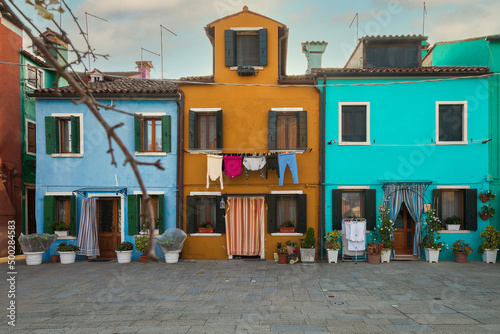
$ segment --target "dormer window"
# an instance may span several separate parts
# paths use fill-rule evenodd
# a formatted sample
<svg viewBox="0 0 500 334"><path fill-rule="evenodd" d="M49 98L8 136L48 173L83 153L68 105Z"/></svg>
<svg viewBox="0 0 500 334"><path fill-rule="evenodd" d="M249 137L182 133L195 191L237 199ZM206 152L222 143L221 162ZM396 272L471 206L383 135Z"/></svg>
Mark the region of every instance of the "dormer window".
<svg viewBox="0 0 500 334"><path fill-rule="evenodd" d="M267 29L255 28L234 28L230 30L225 30L225 66L262 66L267 65Z"/></svg>
<svg viewBox="0 0 500 334"><path fill-rule="evenodd" d="M366 68L387 67L418 67L420 64L419 54L420 56L420 49L419 45L401 45L397 46L391 45L378 45L374 46L366 45Z"/></svg>

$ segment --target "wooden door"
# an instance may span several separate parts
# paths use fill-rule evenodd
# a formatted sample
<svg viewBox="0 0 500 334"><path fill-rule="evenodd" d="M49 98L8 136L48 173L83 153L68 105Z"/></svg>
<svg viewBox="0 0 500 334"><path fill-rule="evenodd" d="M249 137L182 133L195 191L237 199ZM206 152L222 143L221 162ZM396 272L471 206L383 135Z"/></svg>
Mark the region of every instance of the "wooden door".
<svg viewBox="0 0 500 334"><path fill-rule="evenodd" d="M399 254L413 254L413 244L415 227L415 223L407 209L404 202L401 207L400 211L394 223L394 233L395 251L396 255Z"/></svg>
<svg viewBox="0 0 500 334"><path fill-rule="evenodd" d="M102 198L97 201L98 236L100 252L100 256L106 258L116 257L115 248L120 243L121 237L121 232L119 228L118 199L114 198Z"/></svg>
<svg viewBox="0 0 500 334"><path fill-rule="evenodd" d="M32 189L28 188L27 191L27 234L29 234L36 233L36 229L35 210L35 189Z"/></svg>

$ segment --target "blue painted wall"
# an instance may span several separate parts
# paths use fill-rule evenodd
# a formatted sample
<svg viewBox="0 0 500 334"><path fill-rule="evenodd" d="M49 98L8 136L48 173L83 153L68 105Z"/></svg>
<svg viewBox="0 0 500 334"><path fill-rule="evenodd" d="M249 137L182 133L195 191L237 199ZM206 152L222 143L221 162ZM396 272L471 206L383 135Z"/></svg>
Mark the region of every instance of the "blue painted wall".
<svg viewBox="0 0 500 334"><path fill-rule="evenodd" d="M127 188L127 195L140 190L138 183L129 164L123 166L124 156L118 146L113 142L114 153L117 164L116 168L110 164L112 158L105 152L109 149L107 136L102 127L85 105L76 105L65 99L38 99L36 108L37 114L37 165L36 212L37 232L43 232L43 221L44 197L47 192L69 192L86 187L120 187ZM142 100L138 101L121 99L98 101L104 104L113 104L119 109L133 113L138 112L163 112L171 116L171 152L163 156L136 156L140 161L155 163L158 159L166 170L162 171L150 166L139 166L142 177L148 191L163 191L165 197L164 206L165 228L175 227L176 221L177 127L177 106L175 100ZM53 157L46 153L45 130L45 118L53 113L83 113L83 157ZM130 151L134 153L134 117L112 111L101 110L102 115L111 126L122 122L125 125L115 130ZM133 236L128 235L128 217L127 196L121 213L124 218L125 240L134 243ZM77 225L79 227L81 203L83 198L80 194L77 198ZM50 250L44 254L44 259L49 259L59 241ZM138 258L140 252L134 251L134 258ZM157 255L163 256L162 250L157 249ZM76 245L76 241L69 241Z"/></svg>
<svg viewBox="0 0 500 334"><path fill-rule="evenodd" d="M445 185L468 186L480 190L488 189L487 175L488 171L488 145L480 142L488 137L488 79L466 79L428 82L424 83L416 79L380 78L376 79L364 78L354 79L332 78L327 80L327 84L345 85L356 84L377 84L410 81L415 83L405 84L377 85L346 87L326 87L325 155L325 215L326 233L332 229L332 189L336 189L340 186L368 186L377 192L377 207L383 203L383 180L402 181L431 180L432 184L426 192L426 202L432 202L432 189ZM468 145L436 145L436 101L468 101ZM367 146L339 145L339 102L370 102L370 134L371 144ZM476 260L481 259L476 250L481 240L479 234L487 224L478 217L478 230L467 234L443 234L441 239L451 245L456 239L463 239L471 245L475 252L468 258ZM453 256L451 250L442 252L440 259L452 260ZM330 145L326 144L332 140L336 142Z"/></svg>

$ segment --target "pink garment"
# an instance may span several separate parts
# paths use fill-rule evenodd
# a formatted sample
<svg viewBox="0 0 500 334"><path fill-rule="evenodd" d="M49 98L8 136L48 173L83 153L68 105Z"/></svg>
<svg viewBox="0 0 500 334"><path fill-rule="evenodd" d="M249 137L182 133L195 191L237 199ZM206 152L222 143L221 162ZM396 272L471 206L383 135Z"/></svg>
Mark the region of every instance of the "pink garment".
<svg viewBox="0 0 500 334"><path fill-rule="evenodd" d="M242 156L224 156L224 170L226 175L233 179L238 176L242 173Z"/></svg>

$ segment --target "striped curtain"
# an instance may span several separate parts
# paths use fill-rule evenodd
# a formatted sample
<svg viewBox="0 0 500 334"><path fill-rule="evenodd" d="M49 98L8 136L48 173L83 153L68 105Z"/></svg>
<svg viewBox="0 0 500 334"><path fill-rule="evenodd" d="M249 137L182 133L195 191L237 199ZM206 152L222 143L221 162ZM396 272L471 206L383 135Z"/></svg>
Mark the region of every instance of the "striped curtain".
<svg viewBox="0 0 500 334"><path fill-rule="evenodd" d="M389 206L390 209L389 214L389 219L394 222L399 213L401 206L403 202L403 195L401 191L402 186L393 184L387 184L384 188L384 204Z"/></svg>
<svg viewBox="0 0 500 334"><path fill-rule="evenodd" d="M82 203L80 222L77 240L77 244L81 250L76 253L87 256L99 256L100 252L98 242L97 222L96 215L96 198L83 198Z"/></svg>
<svg viewBox="0 0 500 334"><path fill-rule="evenodd" d="M403 195L404 201L409 212L413 219L416 223L414 236L413 249L413 254L421 257L421 251L418 245L421 241L421 217L423 209L424 199L425 184L414 184L403 189Z"/></svg>
<svg viewBox="0 0 500 334"><path fill-rule="evenodd" d="M229 197L227 205L228 207L225 220L226 226L226 231L227 251L228 255L246 255L251 256L260 255L262 250L261 237L261 226L264 219L264 199L260 197Z"/></svg>

